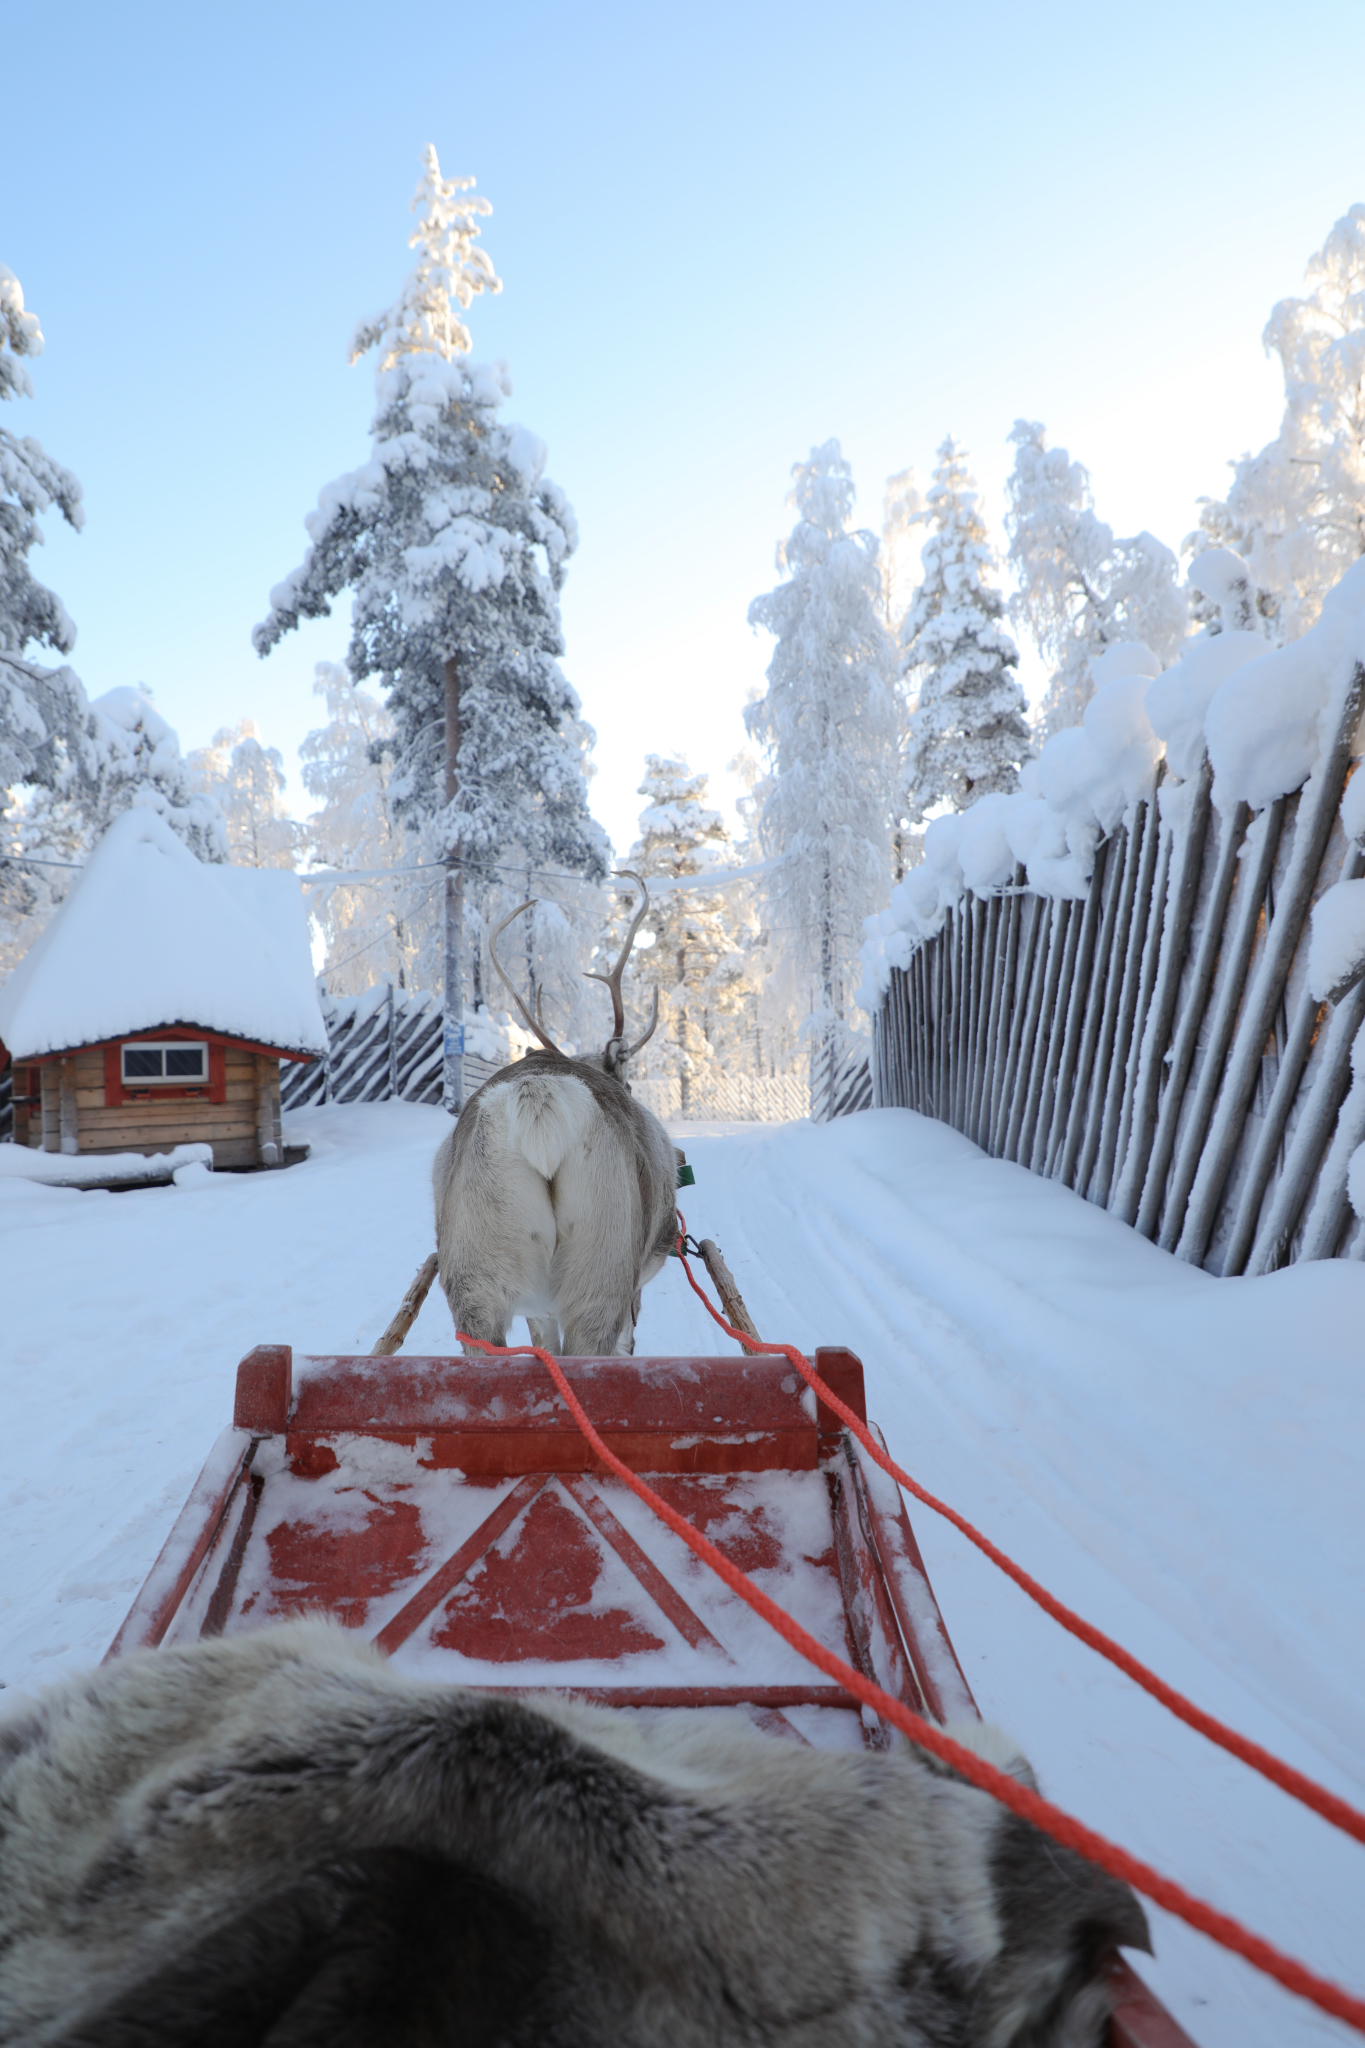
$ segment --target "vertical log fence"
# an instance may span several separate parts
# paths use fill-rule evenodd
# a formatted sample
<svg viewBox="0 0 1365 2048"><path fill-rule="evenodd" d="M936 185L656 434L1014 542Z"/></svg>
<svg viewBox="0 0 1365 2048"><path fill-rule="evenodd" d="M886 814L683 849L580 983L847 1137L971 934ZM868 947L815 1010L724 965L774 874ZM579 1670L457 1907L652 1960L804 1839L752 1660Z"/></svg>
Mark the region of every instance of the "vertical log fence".
<svg viewBox="0 0 1365 2048"><path fill-rule="evenodd" d="M964 895L891 978L874 1020L870 1086L877 1106L904 1105L952 1124L989 1153L1064 1183L1189 1262L1219 1274L1265 1273L1302 1258L1365 1257L1365 1228L1347 1199L1349 1158L1365 1138L1365 1064L1354 1079L1350 1054L1365 1024L1365 979L1334 1002L1316 1000L1306 985L1310 909L1328 886L1365 876L1365 848L1347 840L1338 815L1365 698L1365 670L1357 669L1331 750L1303 788L1253 813L1241 803L1222 816L1213 805L1209 764L1162 809L1156 785L1099 847L1084 898L1057 900L1030 892L1021 867L995 896Z"/></svg>

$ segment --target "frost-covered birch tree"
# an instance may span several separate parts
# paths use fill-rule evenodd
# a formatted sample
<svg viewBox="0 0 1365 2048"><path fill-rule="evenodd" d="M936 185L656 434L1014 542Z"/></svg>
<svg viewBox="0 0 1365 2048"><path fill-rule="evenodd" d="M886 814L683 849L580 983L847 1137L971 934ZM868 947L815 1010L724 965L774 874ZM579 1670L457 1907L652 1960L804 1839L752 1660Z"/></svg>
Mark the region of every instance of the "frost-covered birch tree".
<svg viewBox="0 0 1365 2048"><path fill-rule="evenodd" d="M1187 604L1178 587L1178 565L1173 552L1147 531L1121 540L1094 512L1088 472L1062 448L1047 448L1042 424L1018 419L1010 436L1016 448L1015 466L1008 483L1009 564L1018 585L1009 607L1014 623L1024 625L1053 670L1039 720L1040 738L1079 722L1094 687L1090 671L1091 660L1114 642L1142 642L1165 667L1173 658L1189 626Z"/></svg>
<svg viewBox="0 0 1365 2048"><path fill-rule="evenodd" d="M402 989L432 985L440 970L439 877L420 870L418 845L397 819L389 792L393 769L393 721L385 706L355 683L344 664L317 663L313 688L326 702L328 721L308 734L299 747L304 788L320 805L301 828L308 855L320 868L360 870L368 876L363 882L320 886L309 892L310 909L327 943L322 975L331 994L356 994L386 976ZM392 869L393 879L373 879L374 872Z"/></svg>
<svg viewBox="0 0 1365 2048"><path fill-rule="evenodd" d="M1278 436L1258 452L1235 461L1233 482L1225 501L1204 501L1198 530L1185 544L1192 553L1213 546L1232 546L1247 558L1257 591L1257 610L1277 642L1295 640L1317 620L1324 594L1365 551L1365 204L1357 204L1338 220L1306 270L1307 296L1277 303L1263 334L1265 349L1279 359L1285 387L1285 409Z"/></svg>
<svg viewBox="0 0 1365 2048"><path fill-rule="evenodd" d="M1018 677L1018 650L1002 624L1006 602L993 580L997 564L963 452L950 436L942 445L921 518L932 529L922 551L923 579L905 615L901 630L903 668L915 706L911 715L906 778L906 809L911 826L922 826L931 810L946 798L960 812L986 793L1014 791L1029 745L1025 698Z"/></svg>
<svg viewBox="0 0 1365 2048"><path fill-rule="evenodd" d="M759 839L771 866L765 879L765 924L804 982L821 1047L833 1048L846 1015L863 919L879 906L887 887L891 859L890 818L899 800L894 646L882 623L877 536L851 527L855 485L836 439L793 467L796 525L777 553L784 580L750 605L749 622L771 633L777 642L767 672L768 692L745 711L746 726L767 752L768 775L760 790Z"/></svg>
<svg viewBox="0 0 1365 2048"><path fill-rule="evenodd" d="M225 819L229 861L238 866L294 868L299 829L288 813L283 796L286 782L280 750L263 746L254 720L243 719L236 728L220 728L207 748L192 751L185 762L193 786L219 803Z"/></svg>
<svg viewBox="0 0 1365 2048"><path fill-rule="evenodd" d="M325 616L342 590L353 592L349 669L357 682L378 677L394 720L395 773L389 791L398 813L485 875L498 864L556 868L597 878L607 866L608 842L588 811L579 702L558 665L563 646L557 596L578 532L565 494L544 475L544 443L498 416L511 387L505 364L474 364L463 314L478 295L502 289L487 253L476 244L488 200L470 195L473 179L445 179L430 146L414 200L416 261L394 305L357 327L350 359L377 351L376 404L370 461L325 487L307 524L311 543L302 565L271 593L271 612L253 636L262 656L305 617ZM445 776L447 685L458 685L458 757L454 799L447 802Z"/></svg>

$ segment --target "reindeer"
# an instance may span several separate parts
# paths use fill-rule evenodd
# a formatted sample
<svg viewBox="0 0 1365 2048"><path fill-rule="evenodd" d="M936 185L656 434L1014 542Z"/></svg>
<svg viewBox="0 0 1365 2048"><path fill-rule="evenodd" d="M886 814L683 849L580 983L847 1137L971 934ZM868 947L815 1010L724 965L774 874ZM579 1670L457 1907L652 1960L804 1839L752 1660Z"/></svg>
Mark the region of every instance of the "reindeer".
<svg viewBox="0 0 1365 2048"><path fill-rule="evenodd" d="M534 1342L554 1353L589 1356L632 1353L643 1285L659 1271L676 1240L676 1171L682 1160L661 1122L631 1096L628 1065L658 1026L657 986L649 1026L634 1044L627 1044L621 977L650 900L642 876L619 871L641 887L642 901L612 972L587 976L604 982L613 996L614 1028L600 1057L569 1058L557 1048L511 984L496 954L497 937L534 902L519 904L489 936L491 962L543 1049L501 1070L473 1093L437 1153L433 1169L439 1273L458 1332L503 1345L511 1318L524 1313Z"/></svg>

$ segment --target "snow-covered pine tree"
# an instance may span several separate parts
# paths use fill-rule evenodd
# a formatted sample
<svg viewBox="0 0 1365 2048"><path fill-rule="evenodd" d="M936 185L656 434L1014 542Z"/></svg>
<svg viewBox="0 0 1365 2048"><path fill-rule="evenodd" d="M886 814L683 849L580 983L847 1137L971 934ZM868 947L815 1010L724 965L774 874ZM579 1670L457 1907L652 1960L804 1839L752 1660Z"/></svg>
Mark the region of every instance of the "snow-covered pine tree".
<svg viewBox="0 0 1365 2048"><path fill-rule="evenodd" d="M904 671L914 702L907 755L906 808L911 826L922 827L930 811L946 798L960 812L984 794L1017 789L1019 768L1029 751L1025 698L1017 676L1018 650L1003 626L1004 599L992 580L997 566L963 451L950 436L941 446L921 519L932 527L922 552L923 578L900 628Z"/></svg>
<svg viewBox="0 0 1365 2048"><path fill-rule="evenodd" d="M70 472L49 458L40 443L31 437L19 438L0 427L0 650L19 655L30 641L66 653L75 645L75 628L59 598L32 577L27 558L30 548L42 538L36 519L55 504L69 525L78 531L84 523L81 486ZM22 289L13 273L0 264L0 401L33 394L32 380L24 358L38 356L45 345L37 316L25 310Z"/></svg>
<svg viewBox="0 0 1365 2048"><path fill-rule="evenodd" d="M578 699L558 666L563 647L557 595L578 534L564 493L544 476L545 447L535 436L498 418L511 384L504 364L475 365L462 313L480 293L501 289L487 254L475 245L488 201L468 195L473 179L443 179L434 148L428 147L414 203L417 260L394 306L356 329L350 359L378 349L372 457L362 468L325 487L307 525L312 543L301 566L272 592L272 611L253 636L262 656L305 617L325 616L343 589L354 593L349 667L357 683L378 676L393 715L396 770L388 792L400 816L486 873L496 865L551 867L597 878L605 871L610 847L587 808ZM449 806L444 795L446 664L458 676L459 745L456 796Z"/></svg>
<svg viewBox="0 0 1365 2048"><path fill-rule="evenodd" d="M1258 452L1233 463L1234 479L1225 501L1202 500L1199 528L1185 543L1188 552L1229 545L1247 557L1257 590L1257 608L1277 643L1296 639L1316 621L1324 594L1365 551L1365 204L1356 204L1337 222L1306 270L1307 296L1278 302L1262 335L1266 350L1279 358L1284 380L1286 406L1278 436Z"/></svg>
<svg viewBox="0 0 1365 2048"><path fill-rule="evenodd" d="M192 751L186 763L192 785L217 800L225 816L229 861L238 866L294 868L299 829L289 815L282 797L286 782L280 750L263 747L255 721L244 718L236 728L220 728L209 747Z"/></svg>
<svg viewBox="0 0 1365 2048"><path fill-rule="evenodd" d="M693 1086L716 1069L711 1025L740 1006L744 993L723 890L651 888L649 922L654 944L633 954L628 978L636 990L635 1014L647 1017L649 998L644 991L659 986L661 1023L641 1059L642 1074L679 1076L682 1115L690 1114ZM639 819L640 832L625 865L642 875L648 884L702 878L731 863L730 836L720 813L707 805L707 774L691 770L682 755L646 755L640 793L648 799ZM626 913L624 905L614 921L620 923Z"/></svg>
<svg viewBox="0 0 1365 2048"><path fill-rule="evenodd" d="M79 680L68 667L46 668L21 658L31 643L66 653L75 645L76 629L59 598L32 577L27 554L43 538L37 520L55 505L69 525L78 531L84 522L80 483L70 472L52 460L34 437L19 437L0 426L0 792L21 781L53 788L70 781L76 765L72 755L84 732L87 704ZM25 309L22 288L12 272L0 264L0 401L34 395L28 361L42 353L44 341L37 315Z"/></svg>
<svg viewBox="0 0 1365 2048"><path fill-rule="evenodd" d="M838 1048L864 920L885 897L891 859L890 819L899 802L895 650L882 622L877 536L850 528L855 486L836 439L793 467L796 525L776 556L785 580L750 605L749 621L775 635L766 694L746 709L746 726L767 751L768 776L760 791L759 840L772 864L765 878L764 920L777 952L788 956L801 982L824 1058Z"/></svg>
<svg viewBox="0 0 1365 2048"><path fill-rule="evenodd" d="M1018 419L1009 438L1016 444L1015 466L1008 483L1009 564L1019 586L1009 604L1013 621L1024 624L1053 671L1039 719L1039 737L1078 723L1094 688L1089 663L1107 646L1119 641L1144 643L1165 667L1173 658L1188 628L1188 609L1179 589L1175 554L1146 530L1123 541L1093 511L1088 472L1062 448L1047 449L1043 425Z"/></svg>
<svg viewBox="0 0 1365 2048"><path fill-rule="evenodd" d="M154 808L200 859L219 861L228 859L227 823L215 796L196 787L174 731L160 715L144 688L119 687L87 705L78 681L73 677L82 709L78 722L47 745L28 787L0 791L0 976L21 959L67 894L79 869L113 820L132 807Z"/></svg>

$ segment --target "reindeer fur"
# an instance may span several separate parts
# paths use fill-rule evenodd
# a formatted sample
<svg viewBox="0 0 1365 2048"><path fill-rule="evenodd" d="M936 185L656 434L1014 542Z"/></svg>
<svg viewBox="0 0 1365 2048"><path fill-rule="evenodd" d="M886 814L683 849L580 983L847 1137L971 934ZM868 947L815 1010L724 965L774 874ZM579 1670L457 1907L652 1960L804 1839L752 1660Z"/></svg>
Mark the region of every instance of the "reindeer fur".
<svg viewBox="0 0 1365 2048"><path fill-rule="evenodd" d="M534 1341L555 1353L593 1356L632 1352L642 1286L660 1270L676 1236L676 1153L662 1123L633 1099L623 1081L591 1061L534 1051L490 1078L472 1095L436 1155L433 1170L439 1273L458 1331L501 1345L514 1315L527 1315Z"/></svg>
<svg viewBox="0 0 1365 2048"><path fill-rule="evenodd" d="M406 1678L347 1632L310 1620L231 1639L132 1655L8 1711L0 1726L0 2042L32 2048L522 2048L1087 2048L1102 2035L1105 1959L1115 1943L1147 1946L1144 1918L1133 1895L914 1750L828 1754L760 1735L736 1715L661 1723L544 1700L535 1706ZM954 1732L1025 1779L1031 1775L1000 1734L975 1724Z"/></svg>

